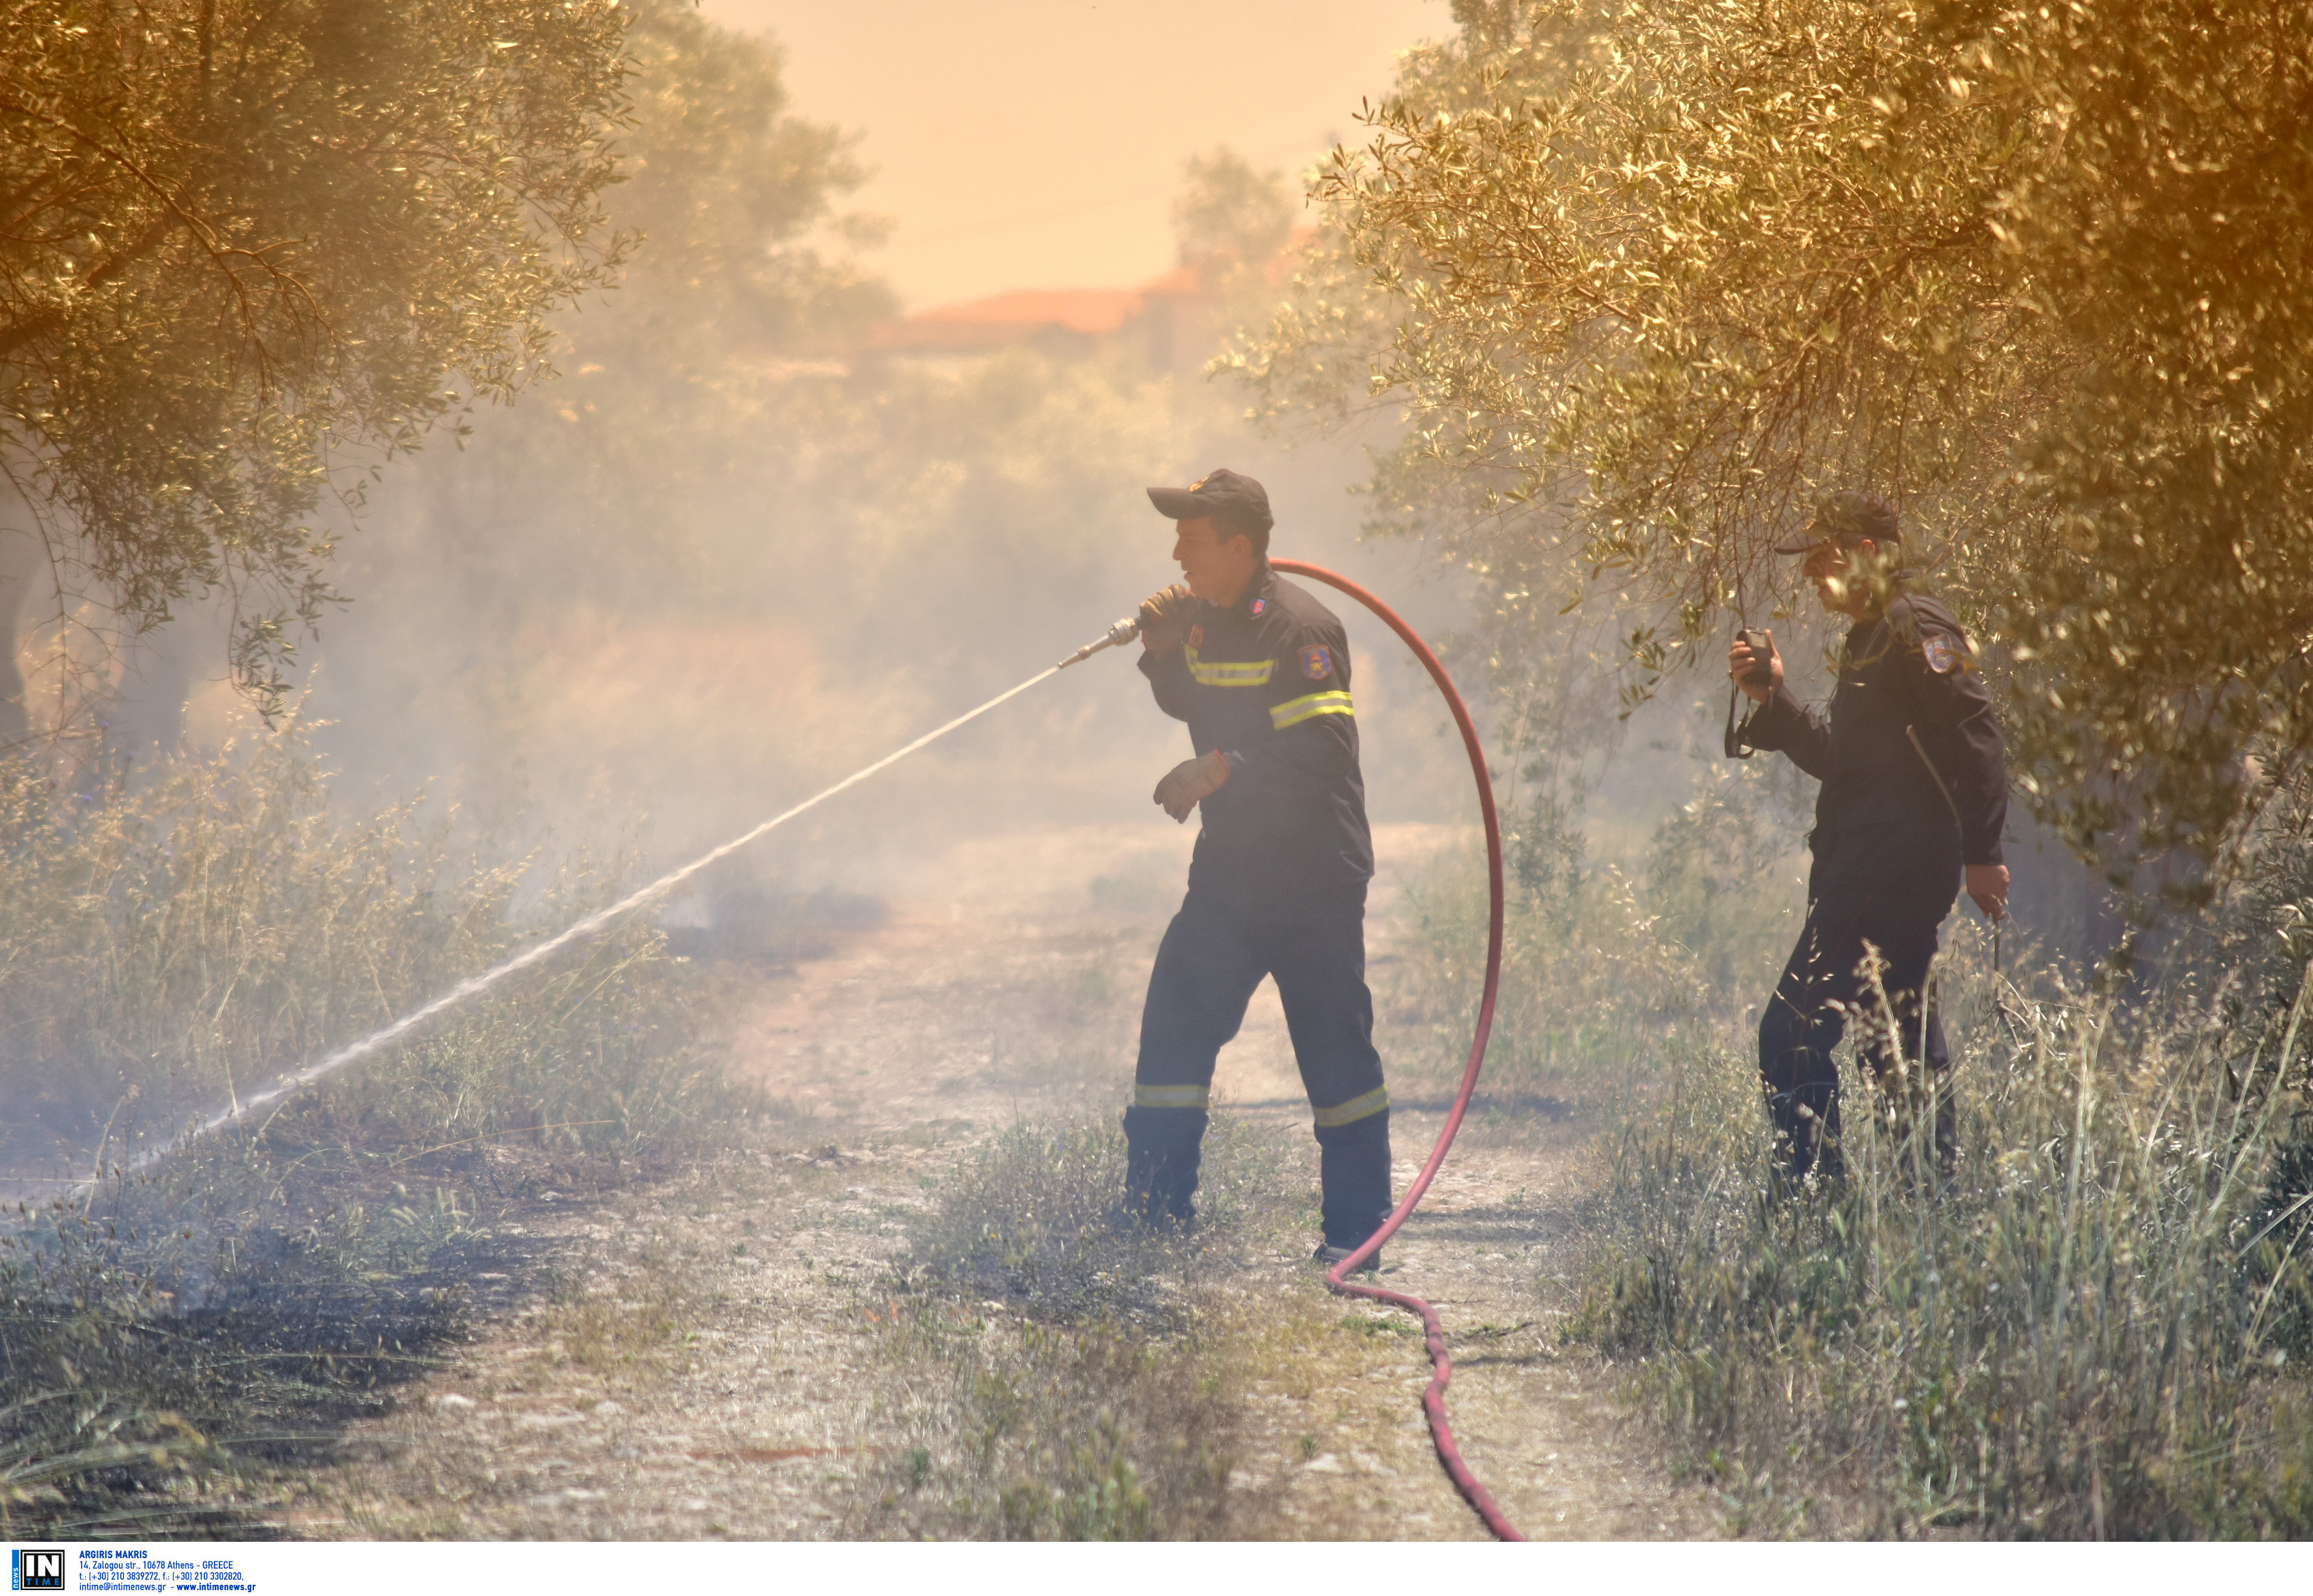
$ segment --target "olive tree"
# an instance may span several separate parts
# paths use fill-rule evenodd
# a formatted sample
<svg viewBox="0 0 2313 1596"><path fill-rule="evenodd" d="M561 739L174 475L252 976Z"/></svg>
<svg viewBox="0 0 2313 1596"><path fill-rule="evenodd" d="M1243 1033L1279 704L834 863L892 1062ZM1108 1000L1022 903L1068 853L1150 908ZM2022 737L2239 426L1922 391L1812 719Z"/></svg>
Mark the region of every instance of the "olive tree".
<svg viewBox="0 0 2313 1596"><path fill-rule="evenodd" d="M333 598L314 512L328 494L476 402L506 399L543 367L550 311L614 276L624 242L603 221L600 197L615 173L611 139L626 112L625 12L606 0L9 0L0 10L0 471L32 514L54 590L67 599L85 588L133 630L161 623L187 594L223 587L239 604L233 662L245 688L277 691L295 631Z"/></svg>
<svg viewBox="0 0 2313 1596"><path fill-rule="evenodd" d="M1618 601L1637 694L1683 664L1715 659L1721 616L1790 596L1790 572L1767 553L1826 487L1865 487L1899 503L1919 558L1992 646L2027 794L2080 848L2115 864L2177 849L2219 856L2277 769L2313 746L2313 313L2301 287L2313 266L2313 5L2221 0L2074 0L2059 6L1968 0L1889 7L1869 0L1652 0L1639 4L1458 0L1459 38L1413 56L1360 148L1338 152L1316 186L1332 232L1288 308L1232 355L1275 415L1341 401L1354 385L1405 410L1408 440L1379 476L1381 519L1420 520L1496 583L1504 609L1545 613L1603 588Z"/></svg>
<svg viewBox="0 0 2313 1596"><path fill-rule="evenodd" d="M1184 164L1184 188L1173 206L1173 221L1183 263L1218 262L1221 266L1263 266L1286 244L1293 224L1294 206L1281 172L1258 171L1237 152L1224 146L1191 157Z"/></svg>
<svg viewBox="0 0 2313 1596"><path fill-rule="evenodd" d="M881 225L843 206L864 176L841 130L794 114L776 43L716 26L680 0L643 0L629 24L630 121L616 139L621 181L604 197L611 225L633 240L616 294L591 297L557 319L548 352L560 375L541 399L479 418L461 450L433 450L372 498L362 540L388 569L357 577L362 592L404 609L422 601L409 584L440 568L458 571L463 601L488 601L498 631L582 608L620 615L752 604L736 598L732 563L759 546L794 495L803 461L839 443L858 424L842 373L870 323L897 308L893 295L857 258ZM475 629L461 607L439 605L405 624L456 636Z"/></svg>

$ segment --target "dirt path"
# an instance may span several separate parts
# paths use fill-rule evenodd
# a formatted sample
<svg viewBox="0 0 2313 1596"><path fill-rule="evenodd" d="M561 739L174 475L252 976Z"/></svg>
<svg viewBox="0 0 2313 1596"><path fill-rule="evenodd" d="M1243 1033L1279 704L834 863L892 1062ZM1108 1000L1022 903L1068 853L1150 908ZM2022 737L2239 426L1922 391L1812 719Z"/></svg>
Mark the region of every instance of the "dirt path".
<svg viewBox="0 0 2313 1596"><path fill-rule="evenodd" d="M592 1206L542 1204L531 1227L567 1257L563 1281L524 1310L480 1324L462 1364L410 1386L395 1418L358 1430L343 1464L320 1475L284 1527L309 1535L523 1538L815 1538L859 1532L860 1472L893 1446L888 1363L878 1346L877 1285L910 1215L970 1146L1008 1123L1104 1118L1126 1099L1141 982L1184 869L1188 836L1132 827L991 840L956 849L878 931L770 986L741 1030L734 1057L793 1109L787 1147L712 1160L672 1180ZM1623 1377L1558 1336L1571 1301L1579 1127L1538 1102L1470 1133L1386 1258L1388 1279L1438 1303L1456 1348L1450 1408L1465 1454L1515 1521L1535 1539L1696 1538L1719 1534L1722 1521L1699 1489L1677 1487L1611 1396ZM1428 1365L1406 1318L1327 1299L1297 1237L1254 1258L1240 1282L1252 1335L1246 1430L1229 1483L1242 1534L1460 1539L1483 1533L1435 1463L1419 1407ZM1226 1110L1287 1127L1314 1192L1315 1153L1280 1012L1265 986L1217 1084ZM1413 1175L1439 1125L1443 1092L1399 1076L1399 1183ZM1384 857L1404 865L1452 839L1439 829L1394 828L1378 839ZM1386 874L1376 889L1376 925L1392 888Z"/></svg>

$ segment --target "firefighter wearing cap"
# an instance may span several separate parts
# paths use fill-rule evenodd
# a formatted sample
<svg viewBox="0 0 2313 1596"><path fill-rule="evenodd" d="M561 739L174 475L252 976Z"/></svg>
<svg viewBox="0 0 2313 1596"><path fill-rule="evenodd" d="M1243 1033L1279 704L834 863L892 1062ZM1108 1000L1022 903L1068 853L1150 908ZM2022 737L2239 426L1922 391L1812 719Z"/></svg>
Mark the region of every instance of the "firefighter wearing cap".
<svg viewBox="0 0 2313 1596"><path fill-rule="evenodd" d="M1387 1092L1372 1036L1372 1003L1364 978L1363 909L1374 859L1366 814L1344 627L1309 592L1273 573L1265 558L1272 518L1260 483L1219 469L1187 488L1149 488L1155 507L1178 523L1174 555L1187 579L1141 605L1142 671L1161 709L1187 723L1195 757L1167 773L1153 795L1176 822L1202 811L1186 896L1160 943L1145 1004L1133 1103L1127 1111L1129 1203L1137 1218L1166 1226L1189 1223L1218 1051L1237 1032L1252 994L1264 976L1274 978L1314 1115L1323 1180L1323 1258L1336 1262L1374 1234L1391 1209Z"/></svg>
<svg viewBox="0 0 2313 1596"><path fill-rule="evenodd" d="M1801 705L1784 682L1780 656L1757 661L1741 639L1728 652L1729 674L1755 704L1738 734L1750 747L1780 751L1819 781L1806 924L1759 1025L1759 1065L1783 1170L1795 1178L1840 1175L1838 1077L1830 1057L1851 1013L1860 1026L1857 1054L1908 1129L1923 1104L1932 1101L1934 1156L1948 1176L1957 1157L1947 1042L1927 983L1941 924L1962 885L1987 918L2004 916L2009 883L2001 847L2008 797L2003 740L1963 628L1940 601L1902 584L1897 514L1886 502L1850 490L1827 496L1804 538L1777 551L1802 555L1825 609L1854 622L1841 648L1837 685L1826 711ZM1883 961L1884 1011L1869 986L1867 943Z"/></svg>

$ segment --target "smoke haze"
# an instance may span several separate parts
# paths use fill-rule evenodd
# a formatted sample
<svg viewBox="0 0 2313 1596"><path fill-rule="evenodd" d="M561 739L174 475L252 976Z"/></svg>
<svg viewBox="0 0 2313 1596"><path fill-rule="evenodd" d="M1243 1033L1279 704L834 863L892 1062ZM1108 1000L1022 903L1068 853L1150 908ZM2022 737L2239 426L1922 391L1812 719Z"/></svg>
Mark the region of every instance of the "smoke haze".
<svg viewBox="0 0 2313 1596"><path fill-rule="evenodd" d="M1281 237L1299 214L1291 180L1220 155L1198 168L1215 187L1177 258L1200 268L1200 337L1154 347L1131 329L1066 343L1021 337L956 355L878 351L895 302L847 242L859 169L830 129L792 115L775 53L670 6L638 19L639 115L613 217L649 234L623 286L564 317L558 379L390 464L341 519L335 577L352 601L325 620L297 707L346 803L358 810L420 792L501 851L636 850L635 869L676 864L1055 661L1173 579L1171 530L1141 490L1226 464L1264 479L1280 516L1273 551L1336 567L1384 592L1433 638L1461 625L1461 593L1410 545L1358 543L1362 439L1268 440L1240 418L1241 397L1200 371L1228 321L1255 311L1285 266L1227 259L1212 237ZM965 835L1119 821L1146 826L1160 849L1178 846L1148 794L1188 745L1152 703L1126 652L1098 657L769 842L752 869L786 885L884 890ZM1375 818L1457 820L1468 811L1467 778L1432 689L1379 626L1348 613ZM214 744L249 721L211 655L187 723L195 742Z"/></svg>

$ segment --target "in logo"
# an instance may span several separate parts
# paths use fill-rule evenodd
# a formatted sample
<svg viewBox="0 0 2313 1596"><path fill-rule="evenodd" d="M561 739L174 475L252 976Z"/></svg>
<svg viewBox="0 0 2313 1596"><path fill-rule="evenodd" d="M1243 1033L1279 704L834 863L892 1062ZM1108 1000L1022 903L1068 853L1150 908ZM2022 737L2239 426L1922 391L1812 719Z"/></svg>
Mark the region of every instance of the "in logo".
<svg viewBox="0 0 2313 1596"><path fill-rule="evenodd" d="M13 1549L11 1556L12 1590L20 1591L62 1590L66 1589L65 1568L66 1553L61 1549Z"/></svg>

